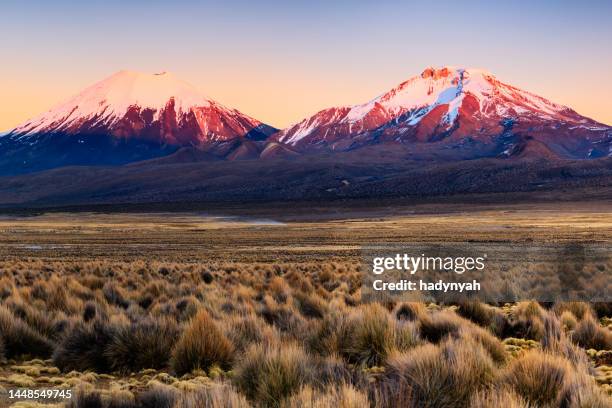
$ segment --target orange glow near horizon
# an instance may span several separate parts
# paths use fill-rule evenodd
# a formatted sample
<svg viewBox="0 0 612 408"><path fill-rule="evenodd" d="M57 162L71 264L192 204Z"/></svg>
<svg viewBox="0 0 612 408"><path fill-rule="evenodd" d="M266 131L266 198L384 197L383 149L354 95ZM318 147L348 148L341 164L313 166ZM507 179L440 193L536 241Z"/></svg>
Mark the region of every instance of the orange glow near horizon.
<svg viewBox="0 0 612 408"><path fill-rule="evenodd" d="M303 75L299 81L278 71L273 75L247 73L242 79L235 73L230 79L212 81L187 74L179 77L197 86L207 96L275 127L284 128L322 109L333 106L357 104L366 102L419 72L413 72L394 80L377 78L370 80L344 76L340 82L325 78ZM98 80L85 75L71 77L59 82L43 76L21 81L16 78L0 78L0 87L3 91L0 101L0 129L9 130L76 94ZM610 92L585 78L568 86L556 86L551 79L531 84L497 75L498 79L570 107L579 113L605 124L612 124L612 107L609 100Z"/></svg>
<svg viewBox="0 0 612 408"><path fill-rule="evenodd" d="M0 131L9 130L76 94L86 87L122 69L149 72L169 71L200 89L207 96L275 127L283 128L330 106L361 104L373 98L431 66L437 67L450 65L485 68L502 81L572 108L582 115L612 126L612 56L609 41L612 36L612 1L559 2L553 0L504 2L466 1L459 8L453 0L439 0L434 7L424 2L381 0L282 2L277 0L216 2L183 0L172 2L135 0L129 2L114 0L99 2L9 0L0 4L0 56ZM520 20L507 18L519 14Z"/></svg>

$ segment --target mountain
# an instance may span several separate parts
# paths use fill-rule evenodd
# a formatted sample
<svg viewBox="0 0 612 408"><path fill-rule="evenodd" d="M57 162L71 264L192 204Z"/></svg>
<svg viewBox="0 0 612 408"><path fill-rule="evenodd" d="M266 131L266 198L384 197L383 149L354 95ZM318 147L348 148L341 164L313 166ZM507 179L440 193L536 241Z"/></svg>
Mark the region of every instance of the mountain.
<svg viewBox="0 0 612 408"><path fill-rule="evenodd" d="M275 129L234 109L230 109L203 95L191 85L166 72L155 74L148 74L129 71L121 71L86 89L77 95L47 112L18 126L0 139L0 174L14 174L70 165L80 165L121 164L168 155L186 146L235 158L240 158L243 153L234 151L241 148L244 142L249 146L266 139Z"/></svg>
<svg viewBox="0 0 612 408"><path fill-rule="evenodd" d="M364 104L325 109L274 135L271 140L289 145L292 149L303 152L327 150L344 151L379 143L399 143L411 146L410 157L416 159L460 160L484 157L516 158L577 159L598 158L612 155L612 128L582 116L571 109L499 81L495 76L483 70L451 67L427 68L420 75L407 80L389 91Z"/></svg>

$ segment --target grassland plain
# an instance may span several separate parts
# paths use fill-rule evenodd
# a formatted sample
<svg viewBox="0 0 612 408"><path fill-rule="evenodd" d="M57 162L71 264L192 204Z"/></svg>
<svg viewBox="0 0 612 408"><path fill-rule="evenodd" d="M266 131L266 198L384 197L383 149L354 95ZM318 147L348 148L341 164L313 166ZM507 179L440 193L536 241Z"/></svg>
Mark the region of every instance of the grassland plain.
<svg viewBox="0 0 612 408"><path fill-rule="evenodd" d="M25 217L0 218L0 406L67 405L73 407L251 407L612 407L612 304L525 302L489 305L475 302L455 304L392 303L362 303L360 252L362 245L385 242L499 242L504 243L611 242L612 218L609 203L509 206L419 206L409 209L380 207L375 211L350 212L341 208L322 219L315 208L306 215L271 209L244 217L192 214L144 214L54 213ZM75 395L69 402L9 400L7 391L20 388L41 389L72 389Z"/></svg>

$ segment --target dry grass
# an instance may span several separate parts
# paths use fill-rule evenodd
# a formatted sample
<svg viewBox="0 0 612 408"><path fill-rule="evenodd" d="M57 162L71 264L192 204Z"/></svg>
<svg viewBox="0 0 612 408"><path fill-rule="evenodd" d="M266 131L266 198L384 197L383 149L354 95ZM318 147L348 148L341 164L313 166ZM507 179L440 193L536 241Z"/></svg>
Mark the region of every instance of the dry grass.
<svg viewBox="0 0 612 408"><path fill-rule="evenodd" d="M234 356L234 347L207 312L201 310L189 323L175 347L172 356L171 364L174 371L180 375L190 372L196 369L208 370L214 365L218 365L224 368L229 368Z"/></svg>
<svg viewBox="0 0 612 408"><path fill-rule="evenodd" d="M223 229L190 221L189 228L170 226L160 232L155 225L134 232L130 223L109 227L101 223L57 235L29 230L21 239L28 242L58 241L67 247L30 257L7 254L0 262L0 362L0 386L7 388L20 384L81 389L72 403L73 407L129 408L230 407L263 406L290 407L477 407L563 406L569 408L610 406L610 398L605 394L608 378L602 364L612 364L609 323L611 306L605 304L561 303L544 307L534 302L490 306L472 301L454 305L425 305L421 303L367 304L362 302L358 243L372 240L372 223L356 220L346 233L337 222L314 227L306 224L283 232L274 242L272 229ZM446 239L453 231L432 231L412 219L398 224L379 222L377 233L391 242L409 226L432 240ZM146 256L124 244L127 232L139 243L165 249L162 257L152 250ZM482 219L477 217L465 222L455 216L462 232ZM494 236L467 231L465 237L486 239ZM543 222L563 238L564 232L550 220ZM83 242L89 244L87 258L76 248ZM521 231L521 239L531 238L530 232ZM323 228L334 233L322 238Z"/></svg>

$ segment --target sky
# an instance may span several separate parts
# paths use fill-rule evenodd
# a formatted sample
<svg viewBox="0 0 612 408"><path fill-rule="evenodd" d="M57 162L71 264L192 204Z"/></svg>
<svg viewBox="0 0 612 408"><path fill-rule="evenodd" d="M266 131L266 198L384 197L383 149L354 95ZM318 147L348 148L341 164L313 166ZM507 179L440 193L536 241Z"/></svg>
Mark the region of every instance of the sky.
<svg viewBox="0 0 612 408"><path fill-rule="evenodd" d="M612 121L612 1L520 1L336 1L166 1L149 0L65 1L1 0L0 11L0 130L7 130L78 93L82 89L122 69L150 72L169 71L200 89L207 96L276 127L283 128L326 107L366 102L405 80L422 72L425 67L456 66L485 68L500 80L569 106L584 115L609 125Z"/></svg>

